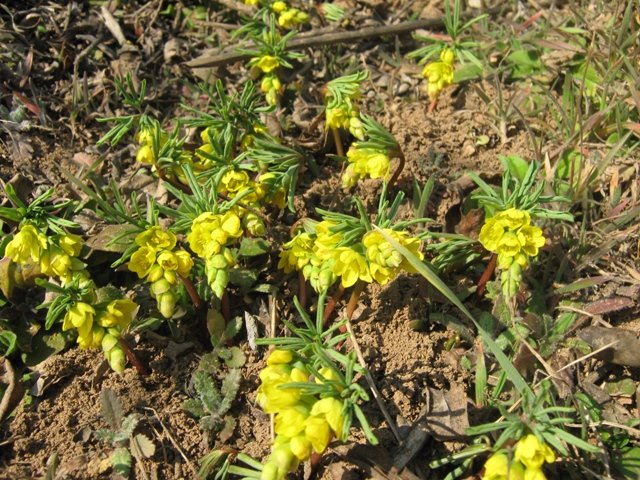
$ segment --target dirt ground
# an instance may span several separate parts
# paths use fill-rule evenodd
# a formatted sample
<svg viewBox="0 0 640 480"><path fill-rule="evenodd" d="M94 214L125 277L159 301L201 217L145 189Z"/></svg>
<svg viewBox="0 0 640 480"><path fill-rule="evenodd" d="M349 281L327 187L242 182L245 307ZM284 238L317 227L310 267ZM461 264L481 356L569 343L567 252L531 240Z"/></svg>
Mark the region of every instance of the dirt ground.
<svg viewBox="0 0 640 480"><path fill-rule="evenodd" d="M181 324L183 337L177 350L168 327L137 336L136 355L152 370L149 376L140 375L129 366L122 377L99 369L105 362L101 351L82 351L74 346L32 368L39 377L37 389L32 376L30 401L21 403L12 417L0 425L0 478L42 478L53 453L60 455L56 478L95 479L112 477L110 458L113 448L90 434L107 426L101 416L100 391L109 387L118 394L127 412L141 415L139 430L156 443L154 457L136 463L134 478L168 479L196 478L199 460L213 448L229 447L264 460L270 450L269 418L255 403L258 374L264 363L266 349L251 350L243 330L236 341L247 356L239 393L231 412L239 423L228 442L205 445L197 420L187 415L181 405L192 393L190 378L206 348L198 334ZM163 3L155 1L140 14L139 50L133 60L124 53L109 61L77 58L83 48L75 47L53 74L46 70L55 57L38 45L30 73L49 122L40 127L37 115L26 112L33 126L22 131L0 131L0 178L4 183L21 174L35 194L52 185L63 197L70 187L58 168L59 164L75 171L94 161L101 152L92 145L107 129L95 120L94 107L104 115L108 106L99 75L112 75L129 62L140 78L166 78L156 84L154 108L167 120L178 111L179 75L195 76L182 62L197 55L198 42L189 37L189 31L168 35L163 30L173 31L169 19L162 17L151 27L147 16ZM363 91L363 107L394 134L405 153L407 164L390 197L402 190L410 200L413 195L412 178L422 185L433 175L437 181L435 200L425 213L436 221L430 228L436 231L477 233L479 226L463 216L461 206L469 192L467 183L457 181L472 170L489 182L498 183L502 170L498 157L512 154L531 159L534 153L527 130L512 125L506 145L490 129L483 114L484 104L470 86L462 84L444 91L434 112L429 112L423 84L417 75L402 75L403 92L391 96L385 82L392 82L374 49L391 50L392 46L375 41L351 47L368 61L374 75ZM444 347L456 333L430 320L430 304L421 292L417 275L403 275L384 286L370 285L361 296L361 311L353 323L355 337L389 414L404 433L421 417L429 391L455 392L467 405L470 421L476 420L470 373L459 360L475 351L475 344L462 340L450 351ZM314 216L315 207L340 209L353 194L375 209L381 181L368 179L347 193L340 190L340 165L328 158L330 144L313 152L321 172L317 178L306 172L296 198L297 217ZM69 10L67 32L88 32L99 23L95 9L70 3L62 5L46 2L28 2L33 13L44 7L48 15L38 14L42 25L62 21ZM408 468L424 479L442 479L442 472L429 469L429 462L461 447L456 438L443 441L430 438ZM370 474L344 461L342 447L335 442L322 460L319 475L324 478L367 478ZM363 409L387 456L391 456L399 446L373 398ZM100 173L120 180L141 167L132 160L136 150L126 149L108 154ZM278 318L292 318L292 296L298 292L298 275L274 277L278 290L275 299ZM232 316L259 315L259 306L271 300L265 293L248 298L231 293ZM78 78L88 78L93 101L74 108L68 99L76 61ZM16 71L0 83L0 96L5 107L11 104L14 90L30 93ZM237 83L246 78L246 70L241 63L218 69L217 74ZM176 58L164 59L163 48L171 37L189 44ZM638 308L635 294L623 315L608 320L631 325ZM45 42L60 48L74 37L50 35ZM447 279L450 284L472 284L480 278L454 277ZM399 218L412 218L413 208L410 201L400 209ZM354 424L352 442L364 444L366 440ZM14 4L8 8L23 22L28 16ZM615 366L611 377L635 371ZM284 212L282 222L290 225L296 218ZM8 25L7 11L0 11L0 18ZM272 257L277 258L278 246L274 239ZM479 145L479 136L488 136L489 142ZM160 181L155 177L149 188L158 188ZM128 18L123 24L132 29L135 22ZM629 243L637 242L637 232L631 233ZM101 38L108 39L108 32L101 28ZM26 40L36 35L25 29ZM302 135L302 129L294 126L294 133ZM134 15L132 3L126 15ZM116 47L110 39L109 53ZM422 329L412 328L418 320ZM323 132L311 132L319 139ZM23 43L20 51L29 52Z"/></svg>

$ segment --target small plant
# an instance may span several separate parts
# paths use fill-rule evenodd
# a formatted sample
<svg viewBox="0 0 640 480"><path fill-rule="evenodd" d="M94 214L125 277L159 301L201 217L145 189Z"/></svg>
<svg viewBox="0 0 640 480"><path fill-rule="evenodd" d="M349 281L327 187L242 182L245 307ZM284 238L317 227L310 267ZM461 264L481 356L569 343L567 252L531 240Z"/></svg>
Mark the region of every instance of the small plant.
<svg viewBox="0 0 640 480"><path fill-rule="evenodd" d="M196 393L196 397L183 402L183 408L190 414L199 419L200 426L204 433L204 443L209 445L209 439L212 432L219 431L220 441L225 442L232 436L236 423L235 418L227 414L237 394L241 379L241 373L239 369L245 362L245 357L242 351L237 347L228 347L227 343L235 337L242 324L241 320L237 318L225 326L224 320L212 309L208 325L212 333L212 340L214 351L203 356L200 361L198 368L191 379L191 383ZM230 368L225 374L219 389L216 384L215 380L220 374L220 359Z"/></svg>
<svg viewBox="0 0 640 480"><path fill-rule="evenodd" d="M133 434L140 421L139 416L135 413L125 416L122 404L115 391L106 388L101 391L102 416L111 428L98 430L94 434L96 438L110 444L115 447L111 461L114 471L126 478L130 477L132 462L132 456L139 462L144 458L151 458L155 453L155 444L144 434ZM141 467L144 478L149 478Z"/></svg>

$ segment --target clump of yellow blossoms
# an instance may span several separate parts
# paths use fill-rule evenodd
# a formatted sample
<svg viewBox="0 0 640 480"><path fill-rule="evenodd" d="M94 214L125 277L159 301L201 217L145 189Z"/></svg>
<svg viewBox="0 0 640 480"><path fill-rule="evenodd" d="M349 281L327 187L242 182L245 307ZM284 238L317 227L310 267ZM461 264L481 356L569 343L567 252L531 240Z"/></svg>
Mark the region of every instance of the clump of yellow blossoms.
<svg viewBox="0 0 640 480"><path fill-rule="evenodd" d="M429 63L424 68L421 75L428 80L427 92L429 97L432 101L436 101L440 93L443 89L452 85L454 78L454 70L453 63L455 59L454 52L446 48L441 52L439 61Z"/></svg>
<svg viewBox="0 0 640 480"><path fill-rule="evenodd" d="M187 237L191 250L205 261L205 272L210 286L218 298L222 298L225 289L230 278L229 269L236 264L234 257L228 246L243 234L241 218L233 211L228 211L223 214L215 214L211 212L206 212L198 216L192 223L191 231Z"/></svg>
<svg viewBox="0 0 640 480"><path fill-rule="evenodd" d="M387 182L390 171L390 159L386 152L367 148L358 148L358 142L351 146L347 153L347 157L348 165L342 177L342 184L343 188L348 188L356 184L358 180L362 179L368 175L372 178L382 178Z"/></svg>
<svg viewBox="0 0 640 480"><path fill-rule="evenodd" d="M271 10L279 15L277 22L280 27L287 29L295 28L299 26L300 24L309 22L310 18L308 14L295 8L289 8L285 2L278 0L271 5Z"/></svg>
<svg viewBox="0 0 640 480"><path fill-rule="evenodd" d="M323 93L323 98L326 108L326 123L325 130L345 128L349 130L352 135L360 140L364 140L364 127L359 117L360 113L359 108L354 102L360 98L360 83L368 78L368 73L359 73L352 75L338 78L328 83L326 88Z"/></svg>
<svg viewBox="0 0 640 480"><path fill-rule="evenodd" d="M479 240L486 249L497 254L498 258L498 267L503 269L502 276L503 293L507 296L513 296L517 293L522 277L522 268L527 267L529 262L528 258L537 256L541 247L546 243L542 230L538 227L531 225L531 216L527 211L511 208L501 212L486 220L479 234Z"/></svg>
<svg viewBox="0 0 640 480"><path fill-rule="evenodd" d="M30 264L39 265L41 273L50 277L58 277L63 286L69 283L81 272L86 273L84 269L86 265L77 258L82 248L83 242L79 236L71 234L58 234L50 236L44 235L35 225L27 223L21 226L20 230L6 246L5 253L13 262L23 265Z"/></svg>
<svg viewBox="0 0 640 480"><path fill-rule="evenodd" d="M545 463L551 463L555 462L555 455L549 446L543 443L533 434L529 434L519 440L516 446L513 460L510 463L508 455L504 453L494 454L485 462L483 480L546 480L546 477L542 471L542 467Z"/></svg>
<svg viewBox="0 0 640 480"><path fill-rule="evenodd" d="M313 288L319 292L328 288L340 277L343 288L351 287L359 280L369 283L375 281L383 285L394 279L401 270L415 274L414 269L405 261L377 231L370 231L364 234L361 240L349 245L343 245L342 235L334 233L330 230L338 225L334 222L323 220L315 225L315 233L300 232L289 242L283 245L278 266L288 273L294 270L302 271L305 279L310 281ZM406 231L396 231L384 228L384 231L422 260L423 256L419 249L421 241L417 238L411 238Z"/></svg>
<svg viewBox="0 0 640 480"><path fill-rule="evenodd" d="M149 127L140 129L136 137L136 139L140 146L136 155L136 162L155 164L156 159L153 152L153 146L154 130ZM168 138L168 134L161 129L159 142L161 147L165 144Z"/></svg>
<svg viewBox="0 0 640 480"><path fill-rule="evenodd" d="M267 359L267 367L260 372L261 385L258 390L257 402L265 412L275 414L275 432L277 436L273 445L273 450L262 471L261 480L280 480L286 477L287 473L296 469L301 461L305 461L310 458L312 451L322 454L333 436L344 441L344 405L342 401L332 396L319 399L312 395L302 393L301 388L287 388L287 384L295 382L309 382L309 375L302 362L295 362L292 351L275 349ZM322 368L319 373L327 380L336 380L330 368ZM316 378L315 381L321 383L322 379Z"/></svg>
<svg viewBox="0 0 640 480"><path fill-rule="evenodd" d="M122 331L126 330L133 320L133 314L138 308L136 303L128 299L119 299L95 307L83 301L76 302L67 312L63 321L63 331L75 328L78 332L77 342L81 349L93 349L102 348L104 354L113 370L122 375L126 361L124 351L119 341Z"/></svg>
<svg viewBox="0 0 640 480"><path fill-rule="evenodd" d="M165 318L169 318L173 315L177 299L176 295L179 277L187 278L193 265L193 260L188 252L181 250L174 250L176 243L176 238L173 233L163 231L159 226L154 226L135 237L135 242L139 247L131 257L128 265L128 269L138 274L139 278L144 278L151 284L150 291L152 296L156 299L159 311Z"/></svg>

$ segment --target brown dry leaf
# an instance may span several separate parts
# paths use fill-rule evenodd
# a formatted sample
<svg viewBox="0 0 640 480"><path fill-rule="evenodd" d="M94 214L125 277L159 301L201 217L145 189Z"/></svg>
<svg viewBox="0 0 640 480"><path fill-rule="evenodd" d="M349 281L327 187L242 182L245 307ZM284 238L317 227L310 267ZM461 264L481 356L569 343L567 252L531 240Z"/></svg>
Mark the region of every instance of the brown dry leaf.
<svg viewBox="0 0 640 480"><path fill-rule="evenodd" d="M393 462L396 469L401 470L407 465L422 448L429 436L433 436L437 441L452 441L466 436L465 431L469 426L467 411L467 398L461 386L454 385L449 392L429 388L425 390L426 401L419 418L413 425L409 434L394 456Z"/></svg>
<svg viewBox="0 0 640 480"><path fill-rule="evenodd" d="M637 332L618 328L607 328L596 326L588 327L578 333L579 338L583 340L593 348L598 349L615 342L614 345L595 355L599 359L609 363L636 367L640 366L640 341Z"/></svg>
<svg viewBox="0 0 640 480"><path fill-rule="evenodd" d="M611 297L602 299L591 302L583 307L583 310L593 315L601 315L627 308L633 305L633 301L629 298L623 297Z"/></svg>
<svg viewBox="0 0 640 480"><path fill-rule="evenodd" d="M4 421L18 405L21 401L25 392L25 388L10 362L7 358L4 358L0 367L0 371L2 375L0 378L5 385L7 386L0 402L0 422Z"/></svg>

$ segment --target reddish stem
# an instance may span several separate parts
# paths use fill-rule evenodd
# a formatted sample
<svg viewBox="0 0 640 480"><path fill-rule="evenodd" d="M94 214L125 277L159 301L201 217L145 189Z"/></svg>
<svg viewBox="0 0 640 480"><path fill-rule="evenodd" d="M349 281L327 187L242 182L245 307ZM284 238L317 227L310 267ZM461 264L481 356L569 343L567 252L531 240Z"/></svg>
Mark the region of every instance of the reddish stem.
<svg viewBox="0 0 640 480"><path fill-rule="evenodd" d="M437 99L431 102L428 108L428 112L432 112L435 111L437 104Z"/></svg>
<svg viewBox="0 0 640 480"><path fill-rule="evenodd" d="M137 357L134 352L126 341L122 337L118 337L118 340L124 352L128 359L131 363L136 369L139 375L149 375L150 373L148 370Z"/></svg>
<svg viewBox="0 0 640 480"><path fill-rule="evenodd" d="M357 307L360 296L365 286L365 282L361 280L358 280L355 285L349 301L347 307L347 319L351 320L354 312Z"/></svg>
<svg viewBox="0 0 640 480"><path fill-rule="evenodd" d="M403 170L406 162L405 157L400 147L395 153L395 157L399 159L399 163L395 171L388 184L388 189L390 189L396 182Z"/></svg>
<svg viewBox="0 0 640 480"><path fill-rule="evenodd" d="M330 300L326 305L323 320L323 325L326 325L334 310L338 301L339 301L344 292L344 288L341 283L340 285Z"/></svg>
<svg viewBox="0 0 640 480"><path fill-rule="evenodd" d="M492 253L491 257L484 272L483 273L478 283L477 289L477 293L478 297L482 297L485 291L487 283L491 277L495 269L497 261L497 257L496 253Z"/></svg>
<svg viewBox="0 0 640 480"><path fill-rule="evenodd" d="M180 276L181 279L196 309L197 316L198 322L206 326L206 307L199 296L195 287L192 281L188 277L184 277Z"/></svg>
<svg viewBox="0 0 640 480"><path fill-rule="evenodd" d="M306 307L307 297L307 283L302 271L298 271L299 277L299 300L300 304L303 309Z"/></svg>

